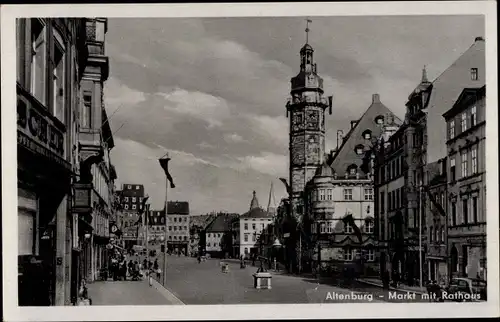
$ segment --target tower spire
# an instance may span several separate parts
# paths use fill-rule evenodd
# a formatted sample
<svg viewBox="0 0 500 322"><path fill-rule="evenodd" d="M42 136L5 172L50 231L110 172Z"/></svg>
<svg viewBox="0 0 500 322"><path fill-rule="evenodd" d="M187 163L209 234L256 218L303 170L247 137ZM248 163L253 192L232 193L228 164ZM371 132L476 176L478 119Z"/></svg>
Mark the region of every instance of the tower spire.
<svg viewBox="0 0 500 322"><path fill-rule="evenodd" d="M309 27L309 23L313 23L311 22L313 21L308 18L306 18L306 30L305 28L306 36L306 44L308 44L308 35L310 30Z"/></svg>

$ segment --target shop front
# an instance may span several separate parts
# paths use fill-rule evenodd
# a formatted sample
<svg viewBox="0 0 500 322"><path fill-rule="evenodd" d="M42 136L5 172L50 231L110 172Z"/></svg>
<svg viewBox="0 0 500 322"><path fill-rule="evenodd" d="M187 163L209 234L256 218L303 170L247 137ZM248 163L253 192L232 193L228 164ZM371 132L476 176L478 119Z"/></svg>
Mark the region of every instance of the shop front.
<svg viewBox="0 0 500 322"><path fill-rule="evenodd" d="M69 301L69 295L65 293L65 286L69 268L70 256L66 253L67 239L68 199L70 195L71 180L72 176L70 164L65 160L64 137L63 127L58 121L48 114L42 106L20 87L18 87L17 118L18 129L17 133L18 179L18 272L19 306L56 305L62 305L66 303L66 294Z"/></svg>

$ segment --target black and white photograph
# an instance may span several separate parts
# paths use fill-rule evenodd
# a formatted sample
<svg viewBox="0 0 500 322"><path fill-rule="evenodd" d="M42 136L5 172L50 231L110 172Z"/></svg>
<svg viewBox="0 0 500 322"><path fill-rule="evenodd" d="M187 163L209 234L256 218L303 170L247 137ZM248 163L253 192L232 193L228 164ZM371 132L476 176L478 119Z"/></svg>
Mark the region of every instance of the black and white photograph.
<svg viewBox="0 0 500 322"><path fill-rule="evenodd" d="M287 318L498 316L498 275L498 129L496 3L488 1L465 2L365 3L297 3L207 4L2 6L2 165L4 301L8 301L10 321L57 319L45 309L65 307L64 320L118 319Z"/></svg>

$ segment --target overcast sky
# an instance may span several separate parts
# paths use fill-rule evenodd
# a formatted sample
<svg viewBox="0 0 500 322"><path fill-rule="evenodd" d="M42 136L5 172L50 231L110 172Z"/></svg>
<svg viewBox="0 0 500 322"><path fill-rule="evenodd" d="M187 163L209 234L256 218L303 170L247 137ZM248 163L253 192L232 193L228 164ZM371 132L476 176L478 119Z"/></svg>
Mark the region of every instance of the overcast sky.
<svg viewBox="0 0 500 322"><path fill-rule="evenodd" d="M241 213L248 210L254 189L262 206L267 206L270 185L273 181L276 204L286 192L278 177L288 177L288 130L285 108L291 78L299 72L299 51L305 41L305 17L284 18L198 18L110 19L105 48L110 60L110 76L105 85L105 103L111 125L116 134L111 159L118 172L118 188L123 183L142 183L150 196L153 208L162 209L165 195L165 178L157 160L169 150L171 154L171 172L177 187L169 190L168 200L189 201L192 214L202 214L216 209ZM313 46L319 74L324 78L325 94L334 96L333 115L327 117L327 149L333 148L337 129L346 129L350 121L358 118L370 104L372 93L379 93L383 103L400 117L404 118L404 105L409 94L419 82L423 66L427 65L429 79L433 80L469 47L477 36L484 36L484 18L477 16L402 16L398 17L314 17L308 42Z"/></svg>

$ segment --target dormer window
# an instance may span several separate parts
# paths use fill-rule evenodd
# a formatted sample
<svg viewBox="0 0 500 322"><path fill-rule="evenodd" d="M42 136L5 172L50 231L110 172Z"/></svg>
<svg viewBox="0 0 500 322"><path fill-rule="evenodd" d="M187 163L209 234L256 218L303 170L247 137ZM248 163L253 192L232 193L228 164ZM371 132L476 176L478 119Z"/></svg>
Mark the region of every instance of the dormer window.
<svg viewBox="0 0 500 322"><path fill-rule="evenodd" d="M364 151L364 146L360 144L355 147L355 151L357 155L362 155Z"/></svg>
<svg viewBox="0 0 500 322"><path fill-rule="evenodd" d="M355 175L357 171L357 166L354 164L353 164L349 166L347 170L348 174L351 175Z"/></svg>
<svg viewBox="0 0 500 322"><path fill-rule="evenodd" d="M371 131L367 129L367 130L364 131L362 135L365 140L370 140L372 136L372 132Z"/></svg>
<svg viewBox="0 0 500 322"><path fill-rule="evenodd" d="M384 121L384 117L380 115L375 118L375 123L379 125L382 125Z"/></svg>

